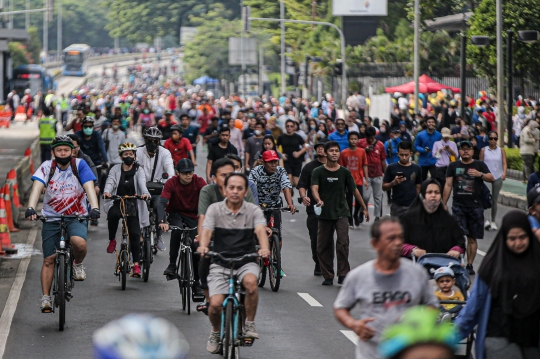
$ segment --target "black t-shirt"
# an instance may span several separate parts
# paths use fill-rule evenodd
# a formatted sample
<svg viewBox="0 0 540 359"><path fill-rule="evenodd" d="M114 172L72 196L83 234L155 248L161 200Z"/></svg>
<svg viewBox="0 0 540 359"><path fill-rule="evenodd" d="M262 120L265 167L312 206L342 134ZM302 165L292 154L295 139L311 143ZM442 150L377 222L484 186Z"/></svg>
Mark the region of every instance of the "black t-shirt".
<svg viewBox="0 0 540 359"><path fill-rule="evenodd" d="M453 205L457 205L465 207L483 208L482 197L482 186L484 181L479 177L474 177L467 174L469 169L474 169L485 174L490 172L486 164L481 161L475 160L468 164L463 164L462 161L457 161L450 163L447 169L446 177L453 177Z"/></svg>
<svg viewBox="0 0 540 359"><path fill-rule="evenodd" d="M234 146L229 143L227 147L228 148L223 148L217 143L215 144L209 146L209 152L207 158L209 160L215 161L219 159L224 158L226 154L231 153L239 155L237 150Z"/></svg>
<svg viewBox="0 0 540 359"><path fill-rule="evenodd" d="M214 127L210 126L205 130L204 134L205 138L206 136L215 135L214 137L217 137L218 135L219 128L218 127Z"/></svg>
<svg viewBox="0 0 540 359"><path fill-rule="evenodd" d="M402 206L411 206L417 196L416 185L420 185L422 182L422 172L421 167L413 163L408 166L403 166L398 162L388 165L384 175L383 182L388 183L392 182L396 177L398 172L403 172L403 174L407 180L393 187L392 190L391 200L394 204Z"/></svg>
<svg viewBox="0 0 540 359"><path fill-rule="evenodd" d="M283 153L287 155L287 160L285 161L291 164L301 164L303 161L303 155L298 158L294 158L293 153L301 150L304 144L304 141L300 135L295 133L291 135L284 134L280 135L277 140L277 146L282 146Z"/></svg>
<svg viewBox="0 0 540 359"><path fill-rule="evenodd" d="M303 188L307 190L307 195L310 199L311 205L306 208L307 213L314 213L313 207L315 203L315 200L312 195L311 187L311 183L312 173L314 169L318 167L324 165L316 159L314 159L303 167L300 176L297 186L297 189Z"/></svg>
<svg viewBox="0 0 540 359"><path fill-rule="evenodd" d="M254 136L254 129L253 129L249 127L243 131L243 135L242 139L245 140L246 140L251 137Z"/></svg>
<svg viewBox="0 0 540 359"><path fill-rule="evenodd" d="M121 170L120 183L118 184L117 195L120 196L132 196L136 194L135 190L134 177L136 170L136 166L134 165L131 170L127 171Z"/></svg>

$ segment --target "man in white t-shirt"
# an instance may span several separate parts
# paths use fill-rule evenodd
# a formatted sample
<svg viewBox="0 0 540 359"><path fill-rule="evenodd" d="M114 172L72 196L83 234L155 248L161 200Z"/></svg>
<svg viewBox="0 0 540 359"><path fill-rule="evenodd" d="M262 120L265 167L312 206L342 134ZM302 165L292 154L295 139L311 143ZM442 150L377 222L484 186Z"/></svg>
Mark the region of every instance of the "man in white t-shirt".
<svg viewBox="0 0 540 359"><path fill-rule="evenodd" d="M342 287L334 304L334 312L336 317L342 324L356 333L360 337L356 349L356 359L379 359L377 348L381 334L386 327L398 321L407 308L422 304L438 307L438 301L428 282L429 278L425 269L409 260L401 258L401 251L403 243L403 229L398 219L394 217L384 217L374 223L371 229L371 243L377 253L377 258L358 267L348 273ZM350 312L357 304L360 308L359 320L352 316Z"/></svg>
<svg viewBox="0 0 540 359"><path fill-rule="evenodd" d="M31 220L37 220L36 206L43 189L45 188L42 215L46 217L57 217L61 215L74 215L87 216L92 220L97 220L100 216L97 197L94 188L94 182L96 178L85 160L72 158L73 142L68 136L57 136L51 144L54 159L43 162L31 178L33 182L25 217ZM55 248L59 248L60 238L60 223L59 218L50 218L43 225L41 234L44 259L41 274L41 282L43 294L41 302L41 309L43 313L50 313L52 309L50 291L54 273ZM82 281L87 277L82 263L87 253L86 237L87 233L87 222L69 218L65 221L73 249L74 263L73 267L75 280ZM92 209L89 213L87 197Z"/></svg>

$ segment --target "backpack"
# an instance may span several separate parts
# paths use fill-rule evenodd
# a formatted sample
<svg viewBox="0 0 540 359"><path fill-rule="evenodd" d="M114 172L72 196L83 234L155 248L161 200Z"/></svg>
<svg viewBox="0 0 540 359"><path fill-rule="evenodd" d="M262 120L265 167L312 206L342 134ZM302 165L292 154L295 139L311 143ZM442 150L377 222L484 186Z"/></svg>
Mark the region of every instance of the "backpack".
<svg viewBox="0 0 540 359"><path fill-rule="evenodd" d="M493 204L492 199L492 195L489 189L485 183L483 183L482 186L482 200L483 208L485 209L489 209L491 208Z"/></svg>
<svg viewBox="0 0 540 359"><path fill-rule="evenodd" d="M70 163L71 169L73 173L79 182L81 186L82 187L83 187L83 183L81 181L76 163L76 159L72 158ZM55 160L53 159L52 161L51 168L45 187L47 187L50 181L54 175L56 170L57 164Z"/></svg>

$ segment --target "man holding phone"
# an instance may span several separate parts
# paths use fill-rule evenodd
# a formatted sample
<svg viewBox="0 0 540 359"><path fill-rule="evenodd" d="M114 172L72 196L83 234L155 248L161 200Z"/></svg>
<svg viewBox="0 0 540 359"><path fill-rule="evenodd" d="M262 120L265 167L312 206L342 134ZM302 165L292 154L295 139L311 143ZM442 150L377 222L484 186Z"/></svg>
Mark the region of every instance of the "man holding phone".
<svg viewBox="0 0 540 359"><path fill-rule="evenodd" d="M391 216L398 217L410 208L420 190L422 179L422 170L420 166L411 162L410 158L412 155L412 143L407 141L401 141L398 146L398 153L399 161L388 165L384 175L382 187L384 191L391 191Z"/></svg>
<svg viewBox="0 0 540 359"><path fill-rule="evenodd" d="M446 171L449 164L457 159L458 155L458 151L457 146L455 142L450 141L451 133L450 129L446 128L442 128L441 131L442 136L442 140L435 142L433 146L432 155L437 161L435 165L436 167L436 178L439 183L444 186L446 179Z"/></svg>

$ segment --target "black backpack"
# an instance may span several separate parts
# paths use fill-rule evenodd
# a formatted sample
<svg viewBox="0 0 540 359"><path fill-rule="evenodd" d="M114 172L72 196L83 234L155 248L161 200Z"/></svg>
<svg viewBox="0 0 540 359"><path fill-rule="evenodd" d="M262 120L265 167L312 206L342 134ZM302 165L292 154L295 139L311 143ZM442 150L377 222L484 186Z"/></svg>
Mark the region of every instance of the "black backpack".
<svg viewBox="0 0 540 359"><path fill-rule="evenodd" d="M83 183L81 181L76 163L76 159L75 158L71 158L70 166L73 173L76 177L80 183L81 187L83 187ZM57 167L57 162L53 159L52 161L51 168L45 188L46 187L47 187L50 181L54 175Z"/></svg>

